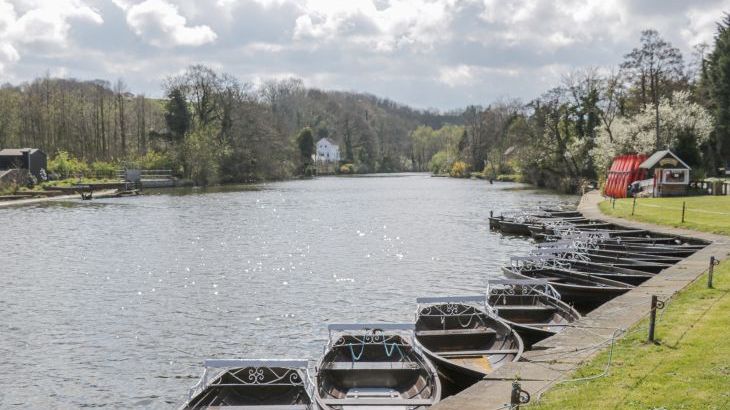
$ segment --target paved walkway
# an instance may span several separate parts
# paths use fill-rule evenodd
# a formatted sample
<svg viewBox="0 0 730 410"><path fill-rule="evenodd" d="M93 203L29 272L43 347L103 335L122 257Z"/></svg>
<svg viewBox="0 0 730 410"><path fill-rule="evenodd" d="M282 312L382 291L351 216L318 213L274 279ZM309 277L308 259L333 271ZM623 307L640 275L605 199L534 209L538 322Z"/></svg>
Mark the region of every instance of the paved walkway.
<svg viewBox="0 0 730 410"><path fill-rule="evenodd" d="M31 198L25 199L19 199L7 201L0 201L0 208L4 207L28 205L57 201L80 200L80 194L72 194L70 195L64 195L52 197ZM116 196L117 190L104 190L102 191L94 192L93 198L98 199L112 197Z"/></svg>
<svg viewBox="0 0 730 410"><path fill-rule="evenodd" d="M691 283L708 268L710 255L722 260L730 258L730 237L644 223L635 222L607 216L600 212L598 205L602 198L598 191L592 191L583 196L578 208L586 217L665 234L689 237L706 240L710 245L662 272L629 292L610 301L585 316L572 327L535 345L534 350L525 353L521 362L507 364L488 376L485 380L476 384L457 395L448 398L432 408L436 410L477 410L509 408L512 381L519 378L523 389L530 393L533 401L543 392L562 380L566 380L575 369L611 344L614 335L620 337L623 330L629 328L648 315L651 295L656 295L662 300L668 298Z"/></svg>

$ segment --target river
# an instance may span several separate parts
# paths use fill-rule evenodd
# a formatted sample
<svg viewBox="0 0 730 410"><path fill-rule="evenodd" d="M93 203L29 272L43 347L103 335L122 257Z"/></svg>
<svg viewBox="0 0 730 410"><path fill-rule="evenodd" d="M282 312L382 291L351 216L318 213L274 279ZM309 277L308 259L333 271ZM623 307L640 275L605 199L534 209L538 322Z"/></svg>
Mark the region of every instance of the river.
<svg viewBox="0 0 730 410"><path fill-rule="evenodd" d="M488 278L500 277L499 269L512 255L525 252L530 241L489 232L488 211L539 205L575 204L577 196L562 196L517 184L430 177L421 173L356 177L331 177L239 187L167 190L138 197L48 203L0 210L0 408L19 406L26 408L127 407L170 408L180 403L202 372L201 361L210 357L318 357L327 338L326 322L379 321L413 321L417 296L472 294L483 290Z"/></svg>

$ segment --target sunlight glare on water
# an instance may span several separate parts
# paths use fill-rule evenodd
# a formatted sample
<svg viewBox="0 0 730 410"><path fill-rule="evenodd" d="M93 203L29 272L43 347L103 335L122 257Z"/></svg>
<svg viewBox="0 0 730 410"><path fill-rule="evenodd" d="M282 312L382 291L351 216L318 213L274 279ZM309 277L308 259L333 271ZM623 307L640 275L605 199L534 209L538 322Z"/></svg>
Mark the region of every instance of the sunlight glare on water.
<svg viewBox="0 0 730 410"><path fill-rule="evenodd" d="M138 197L56 203L24 207L0 208L0 232L4 238L0 261L0 407L63 408L86 406L169 408L183 401L189 388L202 373L201 360L212 357L317 357L322 351L328 322L413 321L416 296L482 293L488 277L496 277L511 255L526 251L529 240L502 236L488 231L488 211L538 205L575 204L576 199L509 183L491 185L484 181L432 178L422 173L342 178L333 177L265 184L254 187L171 190Z"/></svg>

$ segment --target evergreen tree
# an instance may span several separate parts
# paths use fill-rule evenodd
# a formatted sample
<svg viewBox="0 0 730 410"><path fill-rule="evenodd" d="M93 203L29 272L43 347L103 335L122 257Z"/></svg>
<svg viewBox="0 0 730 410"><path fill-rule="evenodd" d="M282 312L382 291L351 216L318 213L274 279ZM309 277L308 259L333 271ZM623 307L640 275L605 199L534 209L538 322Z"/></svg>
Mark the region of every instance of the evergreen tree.
<svg viewBox="0 0 730 410"><path fill-rule="evenodd" d="M730 15L726 14L722 22L718 24L718 29L715 39L714 49L708 58L706 70L702 81L706 83L711 101L711 105L715 115L714 150L716 157L715 166L730 160ZM712 166L713 170L718 167Z"/></svg>
<svg viewBox="0 0 730 410"><path fill-rule="evenodd" d="M312 164L312 157L315 152L315 147L314 138L312 132L310 128L304 128L299 134L297 138L297 142L299 149L300 155L300 159L302 163L302 172L306 175L308 167Z"/></svg>
<svg viewBox="0 0 730 410"><path fill-rule="evenodd" d="M168 94L168 100L166 104L166 112L164 116L169 132L173 140L177 141L181 141L190 129L191 123L191 115L184 95L179 88L173 88Z"/></svg>

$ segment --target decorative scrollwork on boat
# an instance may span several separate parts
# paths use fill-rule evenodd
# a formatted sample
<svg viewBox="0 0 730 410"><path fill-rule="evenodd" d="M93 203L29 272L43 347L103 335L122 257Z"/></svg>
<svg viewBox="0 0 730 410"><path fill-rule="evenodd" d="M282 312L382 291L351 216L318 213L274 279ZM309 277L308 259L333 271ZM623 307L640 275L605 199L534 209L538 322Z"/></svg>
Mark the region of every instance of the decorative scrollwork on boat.
<svg viewBox="0 0 730 410"><path fill-rule="evenodd" d="M518 280L514 280L512 284L501 280L498 285L489 284L487 288L488 301L487 306L488 310L493 311L498 310L500 304L506 304L506 298L512 296L527 296L535 294L544 294L560 300L560 294L555 288L546 281Z"/></svg>
<svg viewBox="0 0 730 410"><path fill-rule="evenodd" d="M229 370L210 385L221 384L226 384L231 382L231 377L237 384L246 385L303 385L304 382L298 369L292 368L258 367L248 367L250 368L235 369Z"/></svg>

